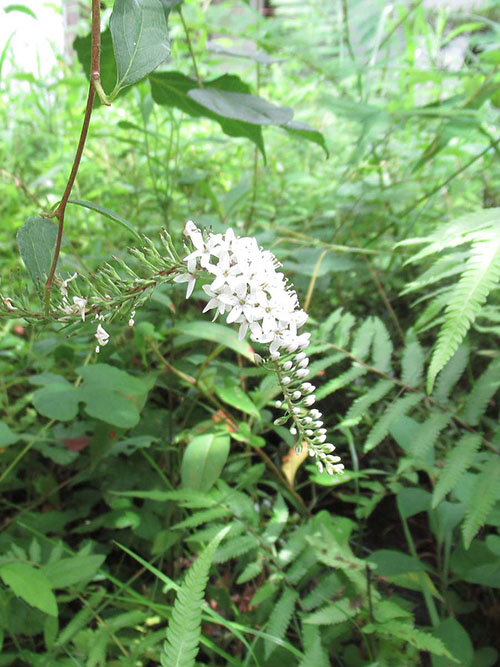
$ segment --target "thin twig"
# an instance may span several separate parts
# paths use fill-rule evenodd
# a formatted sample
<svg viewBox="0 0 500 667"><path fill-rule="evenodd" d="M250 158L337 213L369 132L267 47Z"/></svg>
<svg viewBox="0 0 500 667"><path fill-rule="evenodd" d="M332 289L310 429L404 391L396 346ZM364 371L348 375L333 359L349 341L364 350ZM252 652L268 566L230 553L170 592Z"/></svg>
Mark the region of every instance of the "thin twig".
<svg viewBox="0 0 500 667"><path fill-rule="evenodd" d="M192 61L196 79L200 88L203 88L203 83L199 73L195 56L190 37L188 28L186 23L182 11L180 4L177 9L184 29L189 50Z"/></svg>

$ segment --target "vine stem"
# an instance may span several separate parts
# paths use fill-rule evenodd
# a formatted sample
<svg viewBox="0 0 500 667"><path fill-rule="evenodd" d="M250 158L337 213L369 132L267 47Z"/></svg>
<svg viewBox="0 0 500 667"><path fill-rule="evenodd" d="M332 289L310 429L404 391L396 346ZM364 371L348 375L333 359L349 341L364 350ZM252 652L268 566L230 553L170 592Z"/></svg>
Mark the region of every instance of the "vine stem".
<svg viewBox="0 0 500 667"><path fill-rule="evenodd" d="M100 0L92 0L91 56L91 72L86 107L79 140L72 167L61 201L53 215L58 221L58 230L53 259L45 287L45 309L48 314L50 307L50 296L55 272L60 252L64 226L65 211L76 177L80 164L89 128L96 88L101 89L100 80Z"/></svg>

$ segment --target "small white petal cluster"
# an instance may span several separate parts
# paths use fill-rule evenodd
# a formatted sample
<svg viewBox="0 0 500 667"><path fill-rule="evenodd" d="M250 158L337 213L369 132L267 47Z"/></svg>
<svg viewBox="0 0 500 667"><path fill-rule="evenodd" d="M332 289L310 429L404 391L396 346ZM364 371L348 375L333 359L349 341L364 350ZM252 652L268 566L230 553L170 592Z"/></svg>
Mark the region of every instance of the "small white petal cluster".
<svg viewBox="0 0 500 667"><path fill-rule="evenodd" d="M239 336L242 340L249 330L251 340L258 343L269 345L271 359L280 359L281 352L292 353L308 346L310 334L299 334L298 329L307 321L307 314L300 309L296 292L289 288L283 274L277 270L281 266L271 252L260 249L254 237L237 237L231 228L223 234L210 234L205 238L193 221L187 221L184 234L191 240L194 250L183 259L187 264L187 272L175 277L175 282L188 282L186 298L191 296L200 270L207 271L211 276L211 282L202 286L209 299L204 311L215 310L214 319L227 313L226 322L239 324Z"/></svg>
<svg viewBox="0 0 500 667"><path fill-rule="evenodd" d="M67 315L79 315L84 322L85 320L87 304L88 299L76 296L72 297L73 304L68 302L68 292L67 285L78 276L76 272L74 274L62 282L60 288L60 292L62 296L62 304L59 309Z"/></svg>
<svg viewBox="0 0 500 667"><path fill-rule="evenodd" d="M277 401L276 406L285 409L285 415L274 422L282 424L291 419L294 424L290 430L292 434L299 436L297 450L301 450L303 444L307 444L308 454L315 456L319 472L326 470L329 474L342 473L344 466L340 463L340 457L331 455L335 448L331 443L327 443L320 411L311 408L315 401L314 386L304 381L309 372L307 368L309 360L303 351L309 344L310 334L297 332L307 319L307 315L300 307L296 293L288 284L283 274L278 270L281 265L272 253L261 248L254 237L238 237L231 228L223 234L210 233L205 236L193 221L187 221L184 233L190 239L193 249L184 259L188 271L174 277L174 282L187 282L186 299L191 296L197 280L203 271L208 273L210 282L202 286L209 299L204 311L215 310L214 319L221 315L226 315L226 323L239 323L239 336L242 340L248 332L252 341L269 346L269 353L284 393L284 401ZM256 355L257 362L262 358Z"/></svg>

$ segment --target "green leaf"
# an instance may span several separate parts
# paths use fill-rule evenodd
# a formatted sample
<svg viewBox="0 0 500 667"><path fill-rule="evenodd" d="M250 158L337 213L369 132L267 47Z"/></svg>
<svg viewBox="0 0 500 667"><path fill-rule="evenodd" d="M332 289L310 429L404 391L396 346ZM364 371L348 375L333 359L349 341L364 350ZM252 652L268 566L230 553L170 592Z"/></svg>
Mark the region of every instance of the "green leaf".
<svg viewBox="0 0 500 667"><path fill-rule="evenodd" d="M268 624L266 627L266 633L272 637L272 639L266 639L265 644L265 657L266 661L280 642L284 639L286 631L290 623L295 607L295 603L298 596L297 592L291 589L286 588L274 608Z"/></svg>
<svg viewBox="0 0 500 667"><path fill-rule="evenodd" d="M458 659L463 667L471 667L474 655L474 649L470 638L463 626L454 617L449 617L444 620L440 621L439 625L433 630L433 635L442 641L445 646L454 657ZM448 667L449 661L441 657L433 657L432 662L433 667Z"/></svg>
<svg viewBox="0 0 500 667"><path fill-rule="evenodd" d="M47 279L53 258L57 234L57 225L50 220L38 216L27 218L25 224L17 231L17 240L21 256L35 286L40 290L42 285Z"/></svg>
<svg viewBox="0 0 500 667"><path fill-rule="evenodd" d="M77 555L75 556L61 559L43 566L42 571L49 581L53 588L64 588L75 584L82 581L91 579L95 574L105 560L105 555L89 555L87 556Z"/></svg>
<svg viewBox="0 0 500 667"><path fill-rule="evenodd" d="M109 28L101 33L101 50L100 73L101 83L104 90L109 92L113 90L117 79L117 71L112 42L111 33ZM73 43L73 47L77 53L78 59L84 70L87 79L90 79L91 51L91 35L89 34L83 37L77 37ZM119 91L116 95L122 95L128 92L131 88L126 88ZM99 106L101 102L96 94L94 105Z"/></svg>
<svg viewBox="0 0 500 667"><path fill-rule="evenodd" d="M198 82L179 72L162 72L149 75L153 100L160 105L178 108L193 117L206 117L217 122L225 134L234 137L245 137L251 140L258 147L265 159L265 150L261 126L235 119L226 117L214 112L197 102L188 95L189 91L198 88ZM216 79L203 82L204 89L214 89L245 94L250 92L249 86L236 76L226 74Z"/></svg>
<svg viewBox="0 0 500 667"><path fill-rule="evenodd" d="M243 412L252 416L257 419L260 419L260 413L254 404L244 391L237 385L227 385L223 387L216 385L214 387L216 395L224 402Z"/></svg>
<svg viewBox="0 0 500 667"><path fill-rule="evenodd" d="M143 241L139 233L138 233L130 222L121 216L106 208L88 201L78 200L68 200L68 204L74 204L97 212L109 219L117 223L132 233L138 240Z"/></svg>
<svg viewBox="0 0 500 667"><path fill-rule="evenodd" d="M287 107L278 107L260 97L243 93L207 88L195 88L188 92L189 97L202 106L223 117L258 125L282 125L293 120L293 111Z"/></svg>
<svg viewBox="0 0 500 667"><path fill-rule="evenodd" d="M481 441L480 435L472 433L465 433L455 445L447 457L445 463L433 492L432 507L435 508L441 501L456 485L466 470L470 467L476 456L477 451Z"/></svg>
<svg viewBox="0 0 500 667"><path fill-rule="evenodd" d="M0 447L5 447L15 443L20 439L20 435L19 435L12 431L8 425L0 421Z"/></svg>
<svg viewBox="0 0 500 667"><path fill-rule="evenodd" d="M115 91L132 84L146 76L170 56L170 44L168 32L167 12L164 4L159 0L115 0L110 21L110 28L117 67L117 81L115 87Z"/></svg>
<svg viewBox="0 0 500 667"><path fill-rule="evenodd" d="M230 448L230 435L210 433L195 437L189 444L184 453L181 471L182 485L186 488L196 489L207 492L219 477L226 462Z"/></svg>
<svg viewBox="0 0 500 667"><path fill-rule="evenodd" d="M335 625L343 622L356 615L359 610L350 600L344 598L334 603L324 607L313 613L304 617L304 623L318 625Z"/></svg>
<svg viewBox="0 0 500 667"><path fill-rule="evenodd" d="M385 549L374 551L370 556L368 560L372 563L376 564L377 568L376 572L379 577L392 576L414 572L418 572L425 571L425 565L417 559L402 552Z"/></svg>
<svg viewBox="0 0 500 667"><path fill-rule="evenodd" d="M48 579L41 571L26 563L15 562L5 564L0 567L0 576L5 584L11 588L15 595L23 599L29 604L52 616L57 616L58 612L56 599L52 590L51 584Z"/></svg>
<svg viewBox="0 0 500 667"><path fill-rule="evenodd" d="M416 628L412 625L403 621L391 620L385 623L370 623L363 627L362 631L368 633L376 633L383 636L393 637L404 641L421 651L426 651L438 656L442 656L457 662L444 645L441 640L422 630Z"/></svg>
<svg viewBox="0 0 500 667"><path fill-rule="evenodd" d="M210 341L224 346L254 362L254 353L252 348L249 343L239 340L237 333L230 328L221 324L201 321L196 321L178 325L170 332L183 335L194 339ZM175 339L175 345L185 342L185 339Z"/></svg>
<svg viewBox="0 0 500 667"><path fill-rule="evenodd" d="M84 380L80 388L80 399L86 403L85 411L91 416L112 425L123 428L130 428L136 425L140 418L140 412L149 388L144 381L129 374L122 370L107 364L99 363L92 366L84 366L77 368L77 371Z"/></svg>
<svg viewBox="0 0 500 667"><path fill-rule="evenodd" d="M326 158L329 158L329 152L322 133L306 124L298 121L292 120L282 125L283 129L292 136L294 136L309 141L318 145L323 149L326 155Z"/></svg>
<svg viewBox="0 0 500 667"><path fill-rule="evenodd" d="M78 413L78 409L79 401L82 400L80 390L76 388L63 377L59 375L51 373L44 373L30 378L31 383L37 385L42 385L42 387L34 392L33 397L33 403L37 411L43 416L60 421L69 421L75 418Z"/></svg>
<svg viewBox="0 0 500 667"><path fill-rule="evenodd" d="M473 538L484 524L498 497L498 490L500 483L500 459L498 454L489 456L484 469L478 476L473 488L470 500L467 508L466 515L462 528L465 547L469 548Z"/></svg>
<svg viewBox="0 0 500 667"><path fill-rule="evenodd" d="M229 530L227 526L212 540L190 568L178 592L168 627L166 640L161 656L161 663L163 667L194 667L201 633L201 622L203 603L203 594L208 581L209 570L217 547Z"/></svg>
<svg viewBox="0 0 500 667"><path fill-rule="evenodd" d="M9 13L15 11L24 13L30 16L35 19L37 18L34 12L30 8L25 5L19 4L12 4L5 7L4 8L5 13Z"/></svg>
<svg viewBox="0 0 500 667"><path fill-rule="evenodd" d="M430 510L432 497L430 493L424 489L408 487L409 488L402 488L397 495L397 504L399 513L403 519L407 519L421 512Z"/></svg>

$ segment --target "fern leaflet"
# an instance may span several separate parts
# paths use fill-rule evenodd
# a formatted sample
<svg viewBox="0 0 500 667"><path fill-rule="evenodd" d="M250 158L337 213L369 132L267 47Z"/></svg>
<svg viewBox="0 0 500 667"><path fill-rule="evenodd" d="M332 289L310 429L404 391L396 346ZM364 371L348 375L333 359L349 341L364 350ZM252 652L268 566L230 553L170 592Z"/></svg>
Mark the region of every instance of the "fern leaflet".
<svg viewBox="0 0 500 667"><path fill-rule="evenodd" d="M284 637L289 624L292 617L298 595L296 591L290 589L286 589L281 596L274 609L269 622L266 628L266 633L273 636L274 641L266 639L265 644L265 656L267 660L278 644Z"/></svg>
<svg viewBox="0 0 500 667"><path fill-rule="evenodd" d="M391 425L398 419L407 413L413 407L419 403L423 399L423 395L419 393L411 393L397 400L387 408L383 415L370 431L364 446L364 451L367 452L371 450L376 446L388 435Z"/></svg>
<svg viewBox="0 0 500 667"><path fill-rule="evenodd" d="M412 453L415 458L424 459L428 453L434 446L441 432L449 423L451 419L451 415L447 413L436 412L430 416L427 420L420 425L416 433L412 449Z"/></svg>
<svg viewBox="0 0 500 667"><path fill-rule="evenodd" d="M496 233L485 234L483 239L472 246L471 254L461 278L450 296L450 302L445 311L445 320L438 337L437 345L433 353L428 373L427 388L429 393L431 392L437 375L453 355L462 341L492 289L496 286L500 278L500 234Z"/></svg>
<svg viewBox="0 0 500 667"><path fill-rule="evenodd" d="M469 346L465 344L461 344L458 348L451 359L447 362L440 374L433 393L433 398L440 403L444 403L448 400L449 394L462 375L468 362L469 356Z"/></svg>
<svg viewBox="0 0 500 667"><path fill-rule="evenodd" d="M391 366L391 358L393 351L393 345L386 327L379 318L373 318L374 332L372 356L373 360L373 366L382 372L389 373Z"/></svg>
<svg viewBox="0 0 500 667"><path fill-rule="evenodd" d="M402 364L402 374L401 379L404 384L411 387L417 387L422 379L424 367L424 353L423 349L418 341L412 340L405 345L403 352L401 366Z"/></svg>
<svg viewBox="0 0 500 667"><path fill-rule="evenodd" d="M298 667L328 667L330 663L329 662L328 657L321 643L321 639L319 633L318 633L305 651L304 657Z"/></svg>
<svg viewBox="0 0 500 667"><path fill-rule="evenodd" d="M161 656L161 663L163 667L194 667L198 646L201 633L201 622L204 590L208 581L209 570L218 545L228 531L227 527L213 539L189 570L183 583L178 592L167 631L167 636Z"/></svg>
<svg viewBox="0 0 500 667"><path fill-rule="evenodd" d="M500 482L500 457L497 455L490 455L482 471L479 475L474 485L470 500L467 508L465 520L462 526L463 537L465 546L468 549L475 535L485 522L498 497L498 490Z"/></svg>
<svg viewBox="0 0 500 667"><path fill-rule="evenodd" d="M364 629L365 632L375 632L379 635L396 638L404 641L421 651L429 652L435 655L445 657L455 662L458 662L449 652L441 640L427 632L421 630L408 623L402 621L392 620L386 623L376 624L368 624Z"/></svg>
<svg viewBox="0 0 500 667"><path fill-rule="evenodd" d="M479 435L471 433L465 433L460 439L448 456L446 460L441 474L433 492L432 507L435 508L452 488L456 485L460 478L470 466L474 460L481 440Z"/></svg>
<svg viewBox="0 0 500 667"><path fill-rule="evenodd" d="M339 424L338 428L354 426L359 423L365 414L369 407L381 399L394 387L394 383L390 380L381 379L371 389L355 400L347 412L343 421Z"/></svg>
<svg viewBox="0 0 500 667"><path fill-rule="evenodd" d="M315 612L309 615L304 617L304 623L318 625L335 625L343 622L356 615L359 610L350 600L344 598L334 603L322 608Z"/></svg>
<svg viewBox="0 0 500 667"><path fill-rule="evenodd" d="M252 535L243 535L227 541L225 544L218 548L214 558L214 562L219 563L223 563L234 558L241 556L258 546L258 540Z"/></svg>
<svg viewBox="0 0 500 667"><path fill-rule="evenodd" d="M476 382L472 390L467 398L463 413L463 419L472 425L477 425L489 402L500 386L500 355L492 361Z"/></svg>

